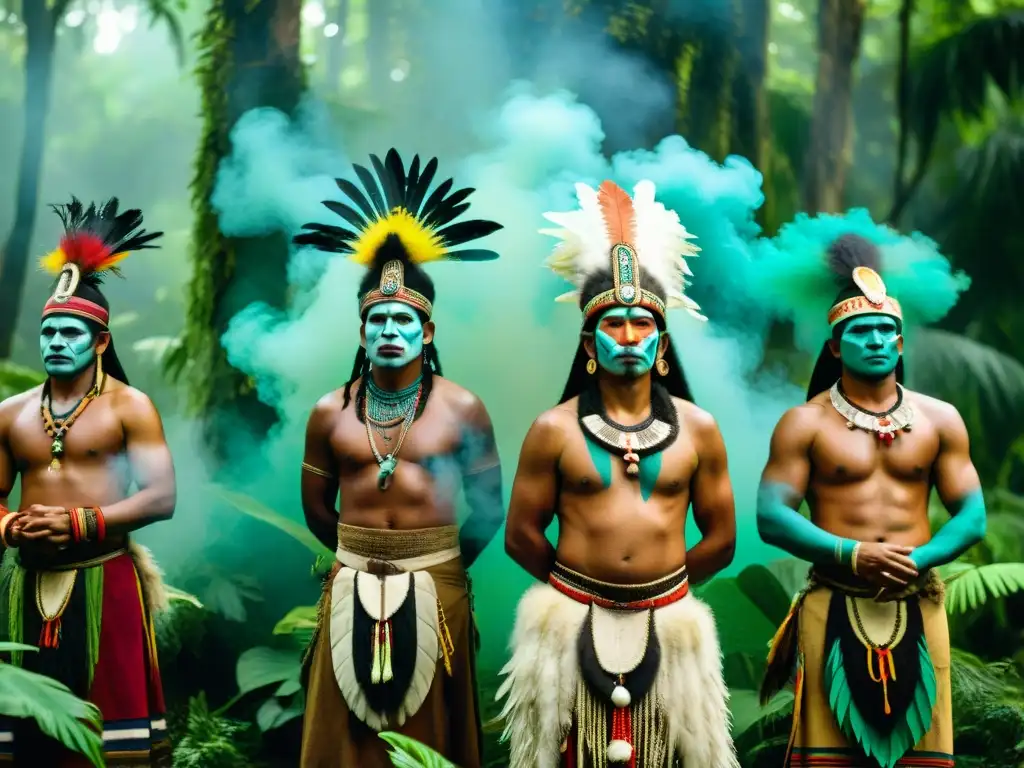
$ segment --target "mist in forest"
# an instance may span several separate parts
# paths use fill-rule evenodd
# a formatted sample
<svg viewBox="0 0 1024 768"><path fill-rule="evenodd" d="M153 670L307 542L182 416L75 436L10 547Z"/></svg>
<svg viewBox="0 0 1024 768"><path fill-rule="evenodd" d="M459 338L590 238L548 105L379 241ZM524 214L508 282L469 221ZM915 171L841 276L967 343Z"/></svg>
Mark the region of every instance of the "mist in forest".
<svg viewBox="0 0 1024 768"><path fill-rule="evenodd" d="M414 153L441 158L438 177L476 188L469 217L495 219L506 226L485 243L502 254L496 263L427 265L436 286L436 341L446 376L480 395L494 420L508 496L522 438L535 417L558 401L577 340L581 313L575 306L553 302L568 286L543 267L554 240L539 234L545 211L575 209L573 183L612 179L628 190L641 178L655 181L659 200L676 211L702 251L692 262L694 295L710 320L704 325L677 311L668 325L697 403L717 417L728 450L740 529L735 569L780 554L760 542L753 525L755 491L773 426L784 410L804 399L782 371L760 370L767 315L755 300L766 251L753 216L763 201L760 173L741 157L717 164L676 135L651 145L651 127L672 124L673 86L638 59L606 44L600 30L582 26L540 39L522 40L490 3L479 0L430 3L430 14L408 22L416 57L415 89L405 84L409 62L398 62L379 99L382 111L367 128L343 128L314 83L294 121L271 109L248 112L232 132L232 155L221 164L213 200L223 233L237 237L296 231L307 221L338 223L320 201L342 197L331 179L395 145L408 163ZM140 533L173 576L198 561L259 570L266 552L287 552L276 579L287 585L292 603L313 603L318 587L308 575L309 554L269 528L211 506L208 483L220 481L300 523L299 474L304 426L315 400L348 379L358 343L357 285L363 271L342 257L296 250L290 260L291 307L286 313L252 305L236 316L223 340L232 364L252 376L261 398L279 411L280 425L221 476L210 475L198 425L182 415L174 388L163 380L157 357L182 327L191 208L187 185L199 130L195 83L178 68L162 29L137 30L114 57L61 51L52 131L68 138L49 146L41 200L63 203L72 192L84 200L115 195L147 212L147 226L168 231L163 250L134 255L125 267L127 282L111 281L108 289L118 346L134 384L148 392L162 409L178 472L179 504L175 521ZM530 580L504 556L499 536L473 571L485 649L503 649L515 599ZM35 328L47 285L41 277L29 281L16 358L37 367ZM0 195L11 201L16 139L0 127ZM34 251L45 254L60 235L56 217L41 208ZM89 98L75 97L72 75L84 66L91 74ZM95 116L105 92L118 100L120 113ZM185 32L197 29L202 12L190 6ZM11 218L7 201L0 205L0 227ZM532 54L527 64L517 57L528 42Z"/></svg>

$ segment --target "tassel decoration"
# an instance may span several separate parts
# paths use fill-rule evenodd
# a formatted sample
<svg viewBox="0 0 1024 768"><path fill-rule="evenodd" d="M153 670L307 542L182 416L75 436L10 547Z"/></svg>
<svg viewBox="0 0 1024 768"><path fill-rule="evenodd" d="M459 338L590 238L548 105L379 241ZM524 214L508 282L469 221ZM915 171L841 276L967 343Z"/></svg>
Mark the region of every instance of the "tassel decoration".
<svg viewBox="0 0 1024 768"><path fill-rule="evenodd" d="M611 738L607 751L608 761L612 763L625 763L630 768L636 768L635 752L632 741L632 721L630 705L631 697L628 691L622 684L622 680L620 675L619 684L614 688L611 697L615 708L612 713Z"/></svg>
<svg viewBox="0 0 1024 768"><path fill-rule="evenodd" d="M371 683L376 684L386 683L393 679L392 655L392 644L393 640L391 620L375 622L372 639L371 652L373 660L371 670Z"/></svg>
<svg viewBox="0 0 1024 768"><path fill-rule="evenodd" d="M453 676L452 660L454 653L454 644L451 635L440 600L438 600L437 605L440 647L446 672L449 677Z"/></svg>
<svg viewBox="0 0 1024 768"><path fill-rule="evenodd" d="M891 715L891 709L888 697L888 688L887 684L889 680L896 680L895 664L890 648L867 648L867 663L869 676L875 683L881 683L883 689L884 711L886 715ZM873 654L878 658L878 674L876 675L873 662Z"/></svg>
<svg viewBox="0 0 1024 768"><path fill-rule="evenodd" d="M40 634L39 646L42 648L55 649L59 647L62 632L61 619L59 616L52 620L43 622Z"/></svg>

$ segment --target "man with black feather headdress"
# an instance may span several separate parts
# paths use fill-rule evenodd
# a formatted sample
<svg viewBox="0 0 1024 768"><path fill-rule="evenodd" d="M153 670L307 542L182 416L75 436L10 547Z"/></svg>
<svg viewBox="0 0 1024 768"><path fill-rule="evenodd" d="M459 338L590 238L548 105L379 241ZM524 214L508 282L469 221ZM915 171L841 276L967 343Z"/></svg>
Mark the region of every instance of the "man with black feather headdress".
<svg viewBox="0 0 1024 768"><path fill-rule="evenodd" d="M684 293L687 257L696 253L678 216L657 202L651 181L637 183L633 198L609 180L596 190L578 183L579 211L546 215L563 229L546 232L562 239L550 262L553 269L579 287L564 297L578 302L584 316L579 345L560 404L535 420L524 441L512 493L506 530L506 551L541 583L528 590L517 609L513 654L498 696L507 696L504 715L513 768L563 765L595 768L612 764L659 767L683 763L689 768L736 768L716 629L709 609L688 591L690 580L705 581L730 563L735 545L735 514L724 445L715 419L694 404L666 328L666 308L680 305L701 320L697 305ZM687 551L684 530L690 504L703 539ZM545 531L557 516L559 523L557 547L550 545Z"/></svg>
<svg viewBox="0 0 1024 768"><path fill-rule="evenodd" d="M147 550L130 540L130 532L173 515L176 495L174 468L159 415L149 398L130 386L114 348L109 326L109 305L100 288L101 278L133 251L148 248L162 233L146 233L139 210L118 211L117 199L86 208L74 197L69 205L53 206L66 228L58 249L43 259L42 266L58 276L53 292L43 309L39 341L46 382L0 404L0 540L6 548L0 591L0 625L11 641L40 646L37 653L13 654L13 662L57 680L98 707L102 716L103 755L107 765L134 764L167 765L170 755L152 615L167 603L160 576ZM70 753L40 731L31 720L0 722L0 756L25 766L66 766ZM7 497L20 474L21 496L18 511L6 510Z"/></svg>
<svg viewBox="0 0 1024 768"><path fill-rule="evenodd" d="M767 701L791 679L795 680L795 719L785 765L876 766L883 768L951 768L954 764L950 696L950 651L942 585L935 568L956 558L985 535L985 507L963 420L953 406L902 387L903 311L921 314L919 308L902 306L883 281L880 248L859 234L846 234L830 244L827 262L841 288L827 315L831 331L811 377L807 403L789 410L776 427L758 498L758 528L764 540L812 563L811 577L773 641L761 697ZM933 537L929 522L929 497L934 489L953 516ZM943 270L917 271L914 296L928 297L926 281L944 275ZM797 511L806 498L810 520Z"/></svg>
<svg viewBox="0 0 1024 768"><path fill-rule="evenodd" d="M499 257L493 250L453 249L502 228L489 220L451 223L469 208L470 188L454 191L451 178L429 191L438 167L436 158L421 166L417 155L408 168L393 148L383 162L371 155L374 171L355 165L363 189L343 178L336 181L349 202L325 201L325 206L349 225L307 224L295 243L346 254L369 270L359 286L360 345L349 382L320 399L308 420L302 478L302 500L307 522L319 539L336 552L337 562L325 584L320 624L310 647L301 766L308 768L389 766L388 746L376 733L390 729L418 739L464 768L481 766L480 712L476 702L475 637L467 569L499 529L503 518L500 466L489 415L478 397L442 376L432 321L435 286L420 266L431 261L486 261ZM460 529L456 524L456 495L460 484L471 513Z"/></svg>

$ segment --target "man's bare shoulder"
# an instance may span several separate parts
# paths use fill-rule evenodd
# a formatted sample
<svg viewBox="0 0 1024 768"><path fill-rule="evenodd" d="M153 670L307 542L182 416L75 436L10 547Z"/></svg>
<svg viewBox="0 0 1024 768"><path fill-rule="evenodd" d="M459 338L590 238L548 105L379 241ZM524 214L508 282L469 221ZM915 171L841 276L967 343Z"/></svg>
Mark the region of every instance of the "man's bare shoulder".
<svg viewBox="0 0 1024 768"><path fill-rule="evenodd" d="M823 421L828 409L832 407L828 400L828 393L823 393L816 396L807 402L790 408L784 413L776 427L776 434L783 433L814 433Z"/></svg>
<svg viewBox="0 0 1024 768"><path fill-rule="evenodd" d="M672 401L675 408L681 424L697 432L702 432L717 428L717 423L712 414L693 403L682 398L672 397Z"/></svg>
<svg viewBox="0 0 1024 768"><path fill-rule="evenodd" d="M464 420L475 421L488 420L486 408L482 400L473 392L449 379L435 375L433 379L431 396L438 397Z"/></svg>
<svg viewBox="0 0 1024 768"><path fill-rule="evenodd" d="M120 410L125 408L135 411L154 411L155 407L150 397L140 390L116 380L108 379L103 394L109 394L112 404Z"/></svg>
<svg viewBox="0 0 1024 768"><path fill-rule="evenodd" d="M914 391L904 389L904 394L911 406L921 413L940 430L954 429L953 430L965 429L963 420L961 415L954 405L945 401Z"/></svg>
<svg viewBox="0 0 1024 768"><path fill-rule="evenodd" d="M530 428L528 438L532 441L542 441L552 446L562 446L569 435L579 430L577 408L577 397L543 412L536 418Z"/></svg>
<svg viewBox="0 0 1024 768"><path fill-rule="evenodd" d="M25 391L11 396L0 402L0 420L7 421L14 418L24 407L30 403L38 404L41 397L43 385L41 384Z"/></svg>

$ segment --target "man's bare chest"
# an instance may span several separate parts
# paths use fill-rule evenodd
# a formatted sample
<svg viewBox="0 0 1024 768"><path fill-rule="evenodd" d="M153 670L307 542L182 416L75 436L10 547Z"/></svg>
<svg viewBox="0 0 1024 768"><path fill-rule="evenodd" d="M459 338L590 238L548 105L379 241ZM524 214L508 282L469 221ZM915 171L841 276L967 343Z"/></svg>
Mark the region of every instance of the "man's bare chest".
<svg viewBox="0 0 1024 768"><path fill-rule="evenodd" d="M16 463L22 469L49 462L58 453L63 461L85 462L111 459L124 454L125 444L124 432L118 417L106 402L98 401L90 404L67 428L58 420L48 424L38 407L26 408L14 421L10 435L10 448Z"/></svg>
<svg viewBox="0 0 1024 768"><path fill-rule="evenodd" d="M410 425L401 424L387 429L360 421L354 413L345 414L338 422L332 433L330 441L338 467L343 471L355 469L374 463L390 455L395 456L404 461L426 465L449 456L455 462L462 444L462 431L459 424L451 418L445 419L440 411L426 412Z"/></svg>
<svg viewBox="0 0 1024 768"><path fill-rule="evenodd" d="M891 444L879 439L877 435L860 429L849 430L843 423L830 423L816 436L811 453L812 473L815 478L832 483L857 482L881 475L903 482L917 482L929 480L939 452L939 439L935 428L926 423L914 426L911 431L899 432Z"/></svg>

